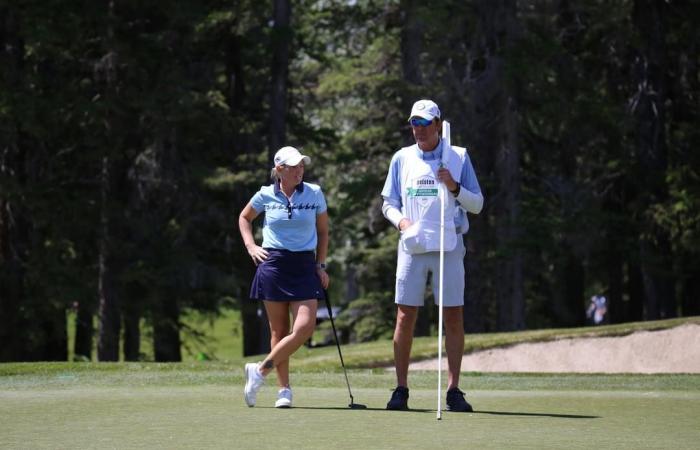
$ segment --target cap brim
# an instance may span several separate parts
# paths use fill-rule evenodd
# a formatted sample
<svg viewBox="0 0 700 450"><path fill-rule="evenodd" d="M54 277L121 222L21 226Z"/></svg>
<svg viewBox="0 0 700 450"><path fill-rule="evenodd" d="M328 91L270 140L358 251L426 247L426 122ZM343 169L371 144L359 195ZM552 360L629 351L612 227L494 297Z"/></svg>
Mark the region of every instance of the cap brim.
<svg viewBox="0 0 700 450"><path fill-rule="evenodd" d="M288 166L297 166L299 163L303 161L305 165L310 165L311 161L310 157L303 155L297 155L299 156L294 156L288 159L284 164Z"/></svg>
<svg viewBox="0 0 700 450"><path fill-rule="evenodd" d="M412 118L417 117L418 117L433 121L432 120L437 116L434 116L428 113L424 112L415 112L417 113L413 113L408 119L409 123Z"/></svg>

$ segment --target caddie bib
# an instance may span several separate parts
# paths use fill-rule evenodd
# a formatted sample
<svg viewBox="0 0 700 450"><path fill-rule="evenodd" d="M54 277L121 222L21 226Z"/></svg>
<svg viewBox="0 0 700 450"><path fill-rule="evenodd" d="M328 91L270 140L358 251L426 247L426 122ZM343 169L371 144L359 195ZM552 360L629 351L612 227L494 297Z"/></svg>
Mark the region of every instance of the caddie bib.
<svg viewBox="0 0 700 450"><path fill-rule="evenodd" d="M454 219L456 210L456 203L454 198L437 178L437 172L441 164L439 160L424 161L420 156L420 150L415 145L415 151L411 153L402 166L401 181L402 191L402 212L413 224L401 233L401 241L404 251L410 254L417 254L436 251L440 251L440 213L441 207L440 190L444 190L446 200L445 209L445 218L444 251L452 251L456 245L456 233ZM457 155L453 155L445 163L455 180L459 180L459 176L461 169L461 163ZM442 149L448 152L452 149Z"/></svg>

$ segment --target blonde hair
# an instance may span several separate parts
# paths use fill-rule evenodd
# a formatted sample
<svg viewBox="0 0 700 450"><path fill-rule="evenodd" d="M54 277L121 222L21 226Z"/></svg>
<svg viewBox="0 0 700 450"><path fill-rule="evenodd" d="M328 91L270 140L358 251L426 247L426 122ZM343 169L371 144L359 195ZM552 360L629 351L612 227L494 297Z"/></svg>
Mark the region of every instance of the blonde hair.
<svg viewBox="0 0 700 450"><path fill-rule="evenodd" d="M279 174L277 170L277 166L276 166L271 169L270 176L273 182L280 180L280 178Z"/></svg>

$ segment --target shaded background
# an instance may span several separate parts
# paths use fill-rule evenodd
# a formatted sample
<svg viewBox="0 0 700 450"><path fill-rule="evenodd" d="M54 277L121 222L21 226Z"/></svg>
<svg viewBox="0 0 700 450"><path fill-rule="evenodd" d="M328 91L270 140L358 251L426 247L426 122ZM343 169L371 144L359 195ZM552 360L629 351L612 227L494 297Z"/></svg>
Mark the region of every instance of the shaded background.
<svg viewBox="0 0 700 450"><path fill-rule="evenodd" d="M242 317L244 355L266 351L265 322L247 295L254 268L237 232L237 215L255 191L268 182L271 157L281 145L295 145L314 159L306 178L321 184L328 199L332 238L329 261L334 302L344 308L337 321L345 341L366 341L390 336L393 325L393 288L397 233L381 215L379 195L392 153L413 140L405 117L416 98L433 98L452 125L452 142L468 147L487 202L467 236L465 332L482 332L583 325L589 296L601 294L608 298L608 320L614 323L700 314L700 162L698 120L700 85L700 5L692 1L426 1L194 0L132 1L0 0L0 361L64 360L68 357L66 312L75 315L75 355L102 361L140 359L143 324L147 324L156 361L181 360L182 314L237 309ZM425 308L416 334L435 333L434 308Z"/></svg>

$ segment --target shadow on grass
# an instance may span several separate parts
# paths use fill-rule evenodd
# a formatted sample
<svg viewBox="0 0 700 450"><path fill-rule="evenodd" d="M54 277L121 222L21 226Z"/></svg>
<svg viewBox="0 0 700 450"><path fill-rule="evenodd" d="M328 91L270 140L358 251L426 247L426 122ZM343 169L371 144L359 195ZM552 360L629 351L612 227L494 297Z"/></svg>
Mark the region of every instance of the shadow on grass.
<svg viewBox="0 0 700 450"><path fill-rule="evenodd" d="M541 417L561 418L578 419L595 419L602 418L599 416L582 415L564 414L536 413L517 412L495 411L488 411L480 410L473 413L480 414L500 415L509 416Z"/></svg>
<svg viewBox="0 0 700 450"><path fill-rule="evenodd" d="M601 416L565 414L539 413L518 412L498 411L489 411L481 410L479 411L473 411L474 414L484 414L510 416L537 417L561 418L570 419L597 419ZM412 408L404 411L391 411L384 408L376 408L368 407L361 409L354 409L360 411L384 411L392 413L435 413L435 409L416 409ZM309 410L349 410L347 411L354 410L349 407L333 407L311 406L295 406L290 409ZM451 415L460 413L445 411L447 413ZM260 407L265 408L274 409L274 407Z"/></svg>
<svg viewBox="0 0 700 450"><path fill-rule="evenodd" d="M303 410L301 409L312 410L328 410L369 411L384 411L394 413L409 413L414 412L423 413L430 412L434 413L436 410L424 409L413 409L402 411L392 411L385 408L376 408L370 407L354 409L348 406L344 407L325 407L317 406L319 407L309 406L294 406L288 409L296 409ZM275 409L271 406L264 406L262 408L266 408Z"/></svg>

